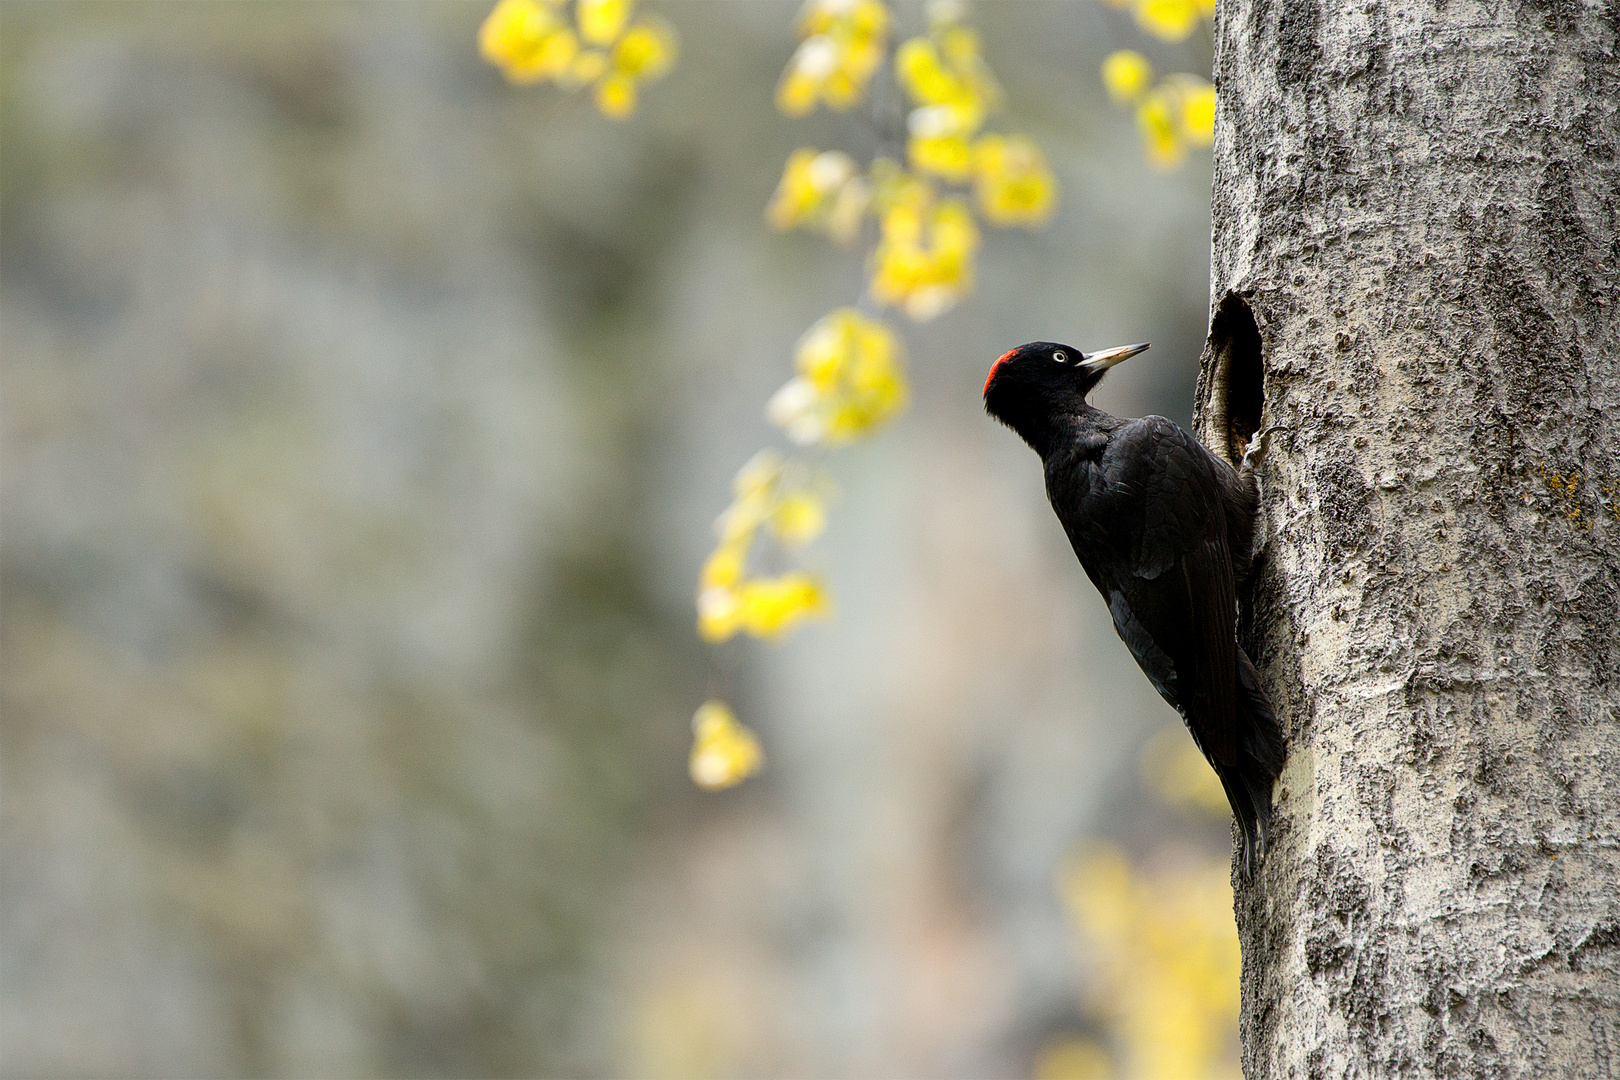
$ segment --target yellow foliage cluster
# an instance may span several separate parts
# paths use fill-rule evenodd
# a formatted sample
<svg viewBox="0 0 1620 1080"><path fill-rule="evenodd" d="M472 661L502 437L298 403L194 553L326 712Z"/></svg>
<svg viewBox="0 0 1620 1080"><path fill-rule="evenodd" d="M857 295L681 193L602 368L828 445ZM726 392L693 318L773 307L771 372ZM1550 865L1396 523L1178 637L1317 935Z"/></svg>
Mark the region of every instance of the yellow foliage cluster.
<svg viewBox="0 0 1620 1080"><path fill-rule="evenodd" d="M880 240L871 257L871 295L877 302L897 307L918 322L931 319L952 308L973 286L973 259L981 237L969 200L940 192L939 183L970 186L980 214L991 224L1035 226L1047 220L1056 208L1057 184L1039 147L1026 136L982 132L982 126L1001 101L1000 88L980 55L977 33L961 23L959 4L931 3L929 33L904 41L895 52L895 77L912 104L907 120L907 165L880 155L865 174L846 153L802 148L790 156L766 215L775 228L813 227L846 244L856 238L868 213L878 219ZM807 11L824 22L835 8L843 21L854 20L871 0L813 0ZM782 85L796 85L811 37L794 56ZM807 92L782 106L791 114L809 110L817 98ZM869 15L858 25L887 29L887 16Z"/></svg>
<svg viewBox="0 0 1620 1080"><path fill-rule="evenodd" d="M500 68L509 81L525 86L547 80L568 91L591 85L596 103L603 114L616 119L631 115L637 102L639 83L660 77L673 65L677 49L676 33L666 22L648 18L631 23L635 0L575 0L572 21L568 16L564 0L500 0L480 27L479 44L483 57Z"/></svg>
<svg viewBox="0 0 1620 1080"><path fill-rule="evenodd" d="M802 226L820 229L841 243L849 243L856 238L872 200L872 185L860 172L855 160L841 151L818 152L809 148L800 148L791 155L767 212L767 220L780 231Z"/></svg>
<svg viewBox="0 0 1620 1080"><path fill-rule="evenodd" d="M1167 76L1154 85L1152 69L1146 59L1133 50L1118 50L1107 57L1102 67L1102 79L1109 94L1117 103L1134 107L1146 154L1151 162L1163 169L1180 164L1188 147L1212 144L1216 99L1215 87L1208 81L1190 74L1178 73Z"/></svg>
<svg viewBox="0 0 1620 1080"><path fill-rule="evenodd" d="M1025 135L986 135L978 141L975 150L976 170L976 191L981 209L988 220L997 225L1038 225L1047 220L1055 209L1057 196L1056 183L1038 146Z"/></svg>
<svg viewBox="0 0 1620 1080"><path fill-rule="evenodd" d="M845 151L799 148L789 158L765 214L778 230L810 228L848 245L861 236L867 220L876 220L878 237L868 259L870 299L923 322L949 310L972 288L980 231L975 211L991 224L1037 226L1055 211L1058 186L1038 146L1025 136L984 132L985 122L1001 101L1001 91L981 57L977 34L962 22L962 4L931 0L928 33L900 43L894 54L895 79L910 101L905 163L880 154L865 169ZM749 579L745 568L756 531L766 525L784 548L794 548L823 527L825 503L799 480L805 466L766 453L739 473L733 505L719 518L720 543L701 571L697 600L699 633L713 643L740 633L777 638L806 618L824 615L831 606L821 582L802 571ZM901 342L883 322L844 307L822 318L803 335L795 352L795 374L769 401L766 414L794 443L822 450L870 435L903 410L909 398ZM799 42L777 86L776 105L789 116L805 115L820 105L844 112L865 98L888 53L892 16L883 0L807 0L798 22Z"/></svg>
<svg viewBox="0 0 1620 1080"><path fill-rule="evenodd" d="M1116 1076L1151 1078L1238 1076L1235 1041L1241 955L1230 911L1229 868L1213 858L1195 865L1149 873L1137 871L1119 850L1104 846L1073 857L1059 871L1058 889L1069 916L1090 945L1095 965L1090 987L1091 1006L1110 1020L1115 1039ZM1072 1046L1062 1047L1077 1062L1083 1057Z"/></svg>
<svg viewBox="0 0 1620 1080"><path fill-rule="evenodd" d="M1217 90L1208 80L1186 73L1170 74L1155 84L1150 63L1138 52L1124 48L1108 55L1102 67L1102 79L1107 92L1116 103L1133 108L1147 158L1157 167L1170 170L1181 163L1189 147L1206 147L1212 144ZM1146 32L1167 42L1182 42L1202 21L1213 17L1216 0L1105 0L1110 6L1130 10L1139 26Z"/></svg>
<svg viewBox="0 0 1620 1080"><path fill-rule="evenodd" d="M791 116L805 116L820 102L837 111L847 111L864 97L868 84L884 58L891 13L881 0L808 0L798 20L798 34L801 40L777 87L776 102L781 111Z"/></svg>
<svg viewBox="0 0 1620 1080"><path fill-rule="evenodd" d="M825 528L828 482L801 461L786 462L772 450L764 450L744 465L733 482L734 501L715 521L720 542L701 569L697 602L699 635L713 644L728 639L740 631L762 638L778 638L805 619L827 616L831 604L821 583L806 572L794 571L771 577L748 576L748 559L758 532L763 528L784 548L799 548L813 540Z"/></svg>
<svg viewBox="0 0 1620 1080"><path fill-rule="evenodd" d="M877 301L896 306L916 321L927 321L950 309L972 288L974 277L973 257L980 243L980 233L968 203L958 197L939 198L932 182L902 170L890 159L880 159L872 166L881 216L881 239L872 256L871 293Z"/></svg>
<svg viewBox="0 0 1620 1080"><path fill-rule="evenodd" d="M1025 136L980 135L980 127L1000 103L1001 90L980 55L977 33L959 22L960 8L950 4L934 4L930 11L930 34L905 41L896 54L896 77L915 106L908 115L908 159L914 169L952 183L972 183L985 218L997 225L1039 225L1049 218L1056 206L1056 183L1037 145Z"/></svg>
<svg viewBox="0 0 1620 1080"><path fill-rule="evenodd" d="M904 374L902 345L883 323L863 317L855 308L841 308L822 318L801 337L795 353L796 375L780 388L767 405L767 416L796 443L838 446L870 433L904 409L908 395Z"/></svg>
<svg viewBox="0 0 1620 1080"><path fill-rule="evenodd" d="M1238 1076L1236 1021L1240 997L1240 950L1230 915L1229 868L1222 859L1198 858L1168 869L1146 872L1133 867L1118 849L1102 844L1068 858L1057 874L1057 889L1072 923L1094 960L1087 989L1090 1008L1107 1022L1111 1036L1107 1047L1087 1038L1062 1038L1045 1047L1034 1064L1037 1080L1101 1080L1108 1077L1165 1078ZM1190 739L1180 729L1165 731L1148 742L1141 759L1142 779L1161 800L1224 818L1231 813L1218 777Z"/></svg>
<svg viewBox="0 0 1620 1080"><path fill-rule="evenodd" d="M979 54L978 34L958 21L959 11L953 6L935 5L930 12L930 34L909 39L900 46L895 59L896 78L915 106L907 117L908 155L914 167L953 182L965 182L972 173L974 157L970 142L992 109L1000 103L1001 90Z"/></svg>

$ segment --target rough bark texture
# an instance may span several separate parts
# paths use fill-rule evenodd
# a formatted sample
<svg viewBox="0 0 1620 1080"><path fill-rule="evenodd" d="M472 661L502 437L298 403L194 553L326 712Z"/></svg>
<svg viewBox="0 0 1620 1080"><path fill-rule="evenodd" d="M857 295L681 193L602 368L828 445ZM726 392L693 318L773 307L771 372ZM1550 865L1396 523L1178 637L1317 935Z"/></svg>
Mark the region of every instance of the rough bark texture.
<svg viewBox="0 0 1620 1080"><path fill-rule="evenodd" d="M1259 881L1239 890L1245 1066L1249 1077L1462 1076L1613 1076L1620 1072L1620 340L1619 7L1613 2L1223 0L1218 17L1212 333L1199 392L1201 437L1235 457L1256 428L1280 424L1257 459L1265 537L1245 631L1292 740L1278 795L1279 835Z"/></svg>

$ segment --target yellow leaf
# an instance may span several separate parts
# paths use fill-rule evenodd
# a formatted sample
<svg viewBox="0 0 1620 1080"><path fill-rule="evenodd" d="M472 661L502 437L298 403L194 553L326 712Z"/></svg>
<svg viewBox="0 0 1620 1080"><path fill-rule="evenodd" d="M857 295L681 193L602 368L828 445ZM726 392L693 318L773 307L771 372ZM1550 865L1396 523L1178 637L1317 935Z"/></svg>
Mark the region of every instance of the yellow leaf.
<svg viewBox="0 0 1620 1080"><path fill-rule="evenodd" d="M578 50L577 39L572 29L564 25L552 9L533 0L502 0L480 28L480 51L485 58L501 67L508 80L519 85L529 85L547 78L558 79L565 76Z"/></svg>
<svg viewBox="0 0 1620 1080"><path fill-rule="evenodd" d="M595 98L599 110L605 115L614 119L621 119L628 116L634 111L637 93L634 81L628 76L620 74L611 74L601 80L596 87Z"/></svg>
<svg viewBox="0 0 1620 1080"><path fill-rule="evenodd" d="M747 556L747 544L735 542L724 543L713 552L705 562L700 574L700 589L718 588L731 589L742 580Z"/></svg>
<svg viewBox="0 0 1620 1080"><path fill-rule="evenodd" d="M897 51L895 61L897 78L913 100L926 104L942 103L961 96L964 90L958 81L946 68L933 44L925 37L908 39Z"/></svg>
<svg viewBox="0 0 1620 1080"><path fill-rule="evenodd" d="M505 73L509 80L520 85L529 85L548 78L562 84L566 82L572 64L578 52L578 43L573 31L566 27L560 27L545 38L536 50L523 60L512 63L505 68Z"/></svg>
<svg viewBox="0 0 1620 1080"><path fill-rule="evenodd" d="M711 699L698 708L693 720L694 740L689 759L689 772L694 783L706 790L720 790L734 786L758 771L763 766L763 752L755 735L737 721L730 708L722 702Z"/></svg>
<svg viewBox="0 0 1620 1080"><path fill-rule="evenodd" d="M805 115L813 109L816 102L819 89L819 81L791 66L783 77L777 88L775 101L779 110L786 115L793 117Z"/></svg>
<svg viewBox="0 0 1620 1080"><path fill-rule="evenodd" d="M742 596L737 589L726 586L713 586L700 590L697 598L698 618L697 629L701 638L710 643L717 643L733 636L742 627Z"/></svg>
<svg viewBox="0 0 1620 1080"><path fill-rule="evenodd" d="M826 513L824 501L820 496L810 491L802 490L783 494L776 504L769 519L772 533L783 543L791 547L798 547L808 543L821 534L826 524Z"/></svg>
<svg viewBox="0 0 1620 1080"><path fill-rule="evenodd" d="M481 24L478 37L481 55L490 62L502 66L523 63L529 59L547 36L560 24L554 12L542 6L535 0L500 0Z"/></svg>
<svg viewBox="0 0 1620 1080"><path fill-rule="evenodd" d="M880 0L857 0L849 17L852 34L869 39L881 38L888 31L889 17L889 7Z"/></svg>
<svg viewBox="0 0 1620 1080"><path fill-rule="evenodd" d="M835 111L849 111L860 99L862 86L848 70L839 70L830 75L824 82L821 89L823 101Z"/></svg>
<svg viewBox="0 0 1620 1080"><path fill-rule="evenodd" d="M840 151L828 151L816 155L809 164L806 177L818 195L824 197L834 194L853 178L856 171L856 164L850 156Z"/></svg>
<svg viewBox="0 0 1620 1080"><path fill-rule="evenodd" d="M935 203L931 183L908 174L895 172L874 162L873 177L878 183L876 201L882 208L882 238L871 259L871 293L881 303L897 305L916 321L929 320L953 306L973 285L973 256L980 238L971 213L960 200L950 199Z"/></svg>
<svg viewBox="0 0 1620 1080"><path fill-rule="evenodd" d="M830 604L821 585L805 573L795 571L773 578L762 578L744 582L740 594L742 627L750 634L764 638L779 638L805 619L826 617L830 610Z"/></svg>
<svg viewBox="0 0 1620 1080"><path fill-rule="evenodd" d="M960 183L972 175L974 155L966 138L959 134L928 136L913 134L908 143L908 156L913 166L921 171L931 173L949 181Z"/></svg>
<svg viewBox="0 0 1620 1080"><path fill-rule="evenodd" d="M813 325L801 338L795 351L795 364L799 371L821 392L830 391L836 386L848 356L850 339L860 316L852 309L844 308L835 311Z"/></svg>
<svg viewBox="0 0 1620 1080"><path fill-rule="evenodd" d="M1111 53L1104 61L1101 71L1103 83L1110 97L1118 103L1129 103L1138 100L1152 82L1152 70L1147 60L1139 53L1133 50L1123 49Z"/></svg>
<svg viewBox="0 0 1620 1080"><path fill-rule="evenodd" d="M1038 145L1025 136L986 136L976 145L977 195L980 207L988 220L995 224L1035 226L1048 220L1057 207L1057 184Z"/></svg>
<svg viewBox="0 0 1620 1080"><path fill-rule="evenodd" d="M1157 88L1144 97L1137 109L1137 122L1150 161L1158 167L1169 168L1179 163L1184 155L1185 145L1181 136L1179 104L1174 95L1161 88Z"/></svg>
<svg viewBox="0 0 1620 1080"><path fill-rule="evenodd" d="M767 219L776 229L786 230L809 220L814 216L822 197L813 180L811 165L818 155L813 149L801 148L792 153L785 165L783 173L766 213Z"/></svg>
<svg viewBox="0 0 1620 1080"><path fill-rule="evenodd" d="M1175 42L1184 40L1198 23L1200 16L1197 0L1138 0L1135 11L1137 22L1145 31L1166 41Z"/></svg>
<svg viewBox="0 0 1620 1080"><path fill-rule="evenodd" d="M576 19L581 38L590 45L602 47L611 43L618 37L629 17L633 6L633 0L576 0Z"/></svg>
<svg viewBox="0 0 1620 1080"><path fill-rule="evenodd" d="M1189 142L1195 145L1206 146L1212 144L1216 102L1216 90L1212 84L1192 76L1184 76L1181 96L1182 116L1182 127Z"/></svg>
<svg viewBox="0 0 1620 1080"><path fill-rule="evenodd" d="M772 492L781 469L781 461L774 451L767 449L755 455L739 472L733 482L734 501L716 520L716 530L723 544L747 545L756 529L765 519Z"/></svg>
<svg viewBox="0 0 1620 1080"><path fill-rule="evenodd" d="M968 257L976 250L979 243L979 232L967 204L955 198L942 201L935 210L932 222L933 251L935 259L953 264Z"/></svg>
<svg viewBox="0 0 1620 1080"><path fill-rule="evenodd" d="M645 20L631 27L615 45L612 54L612 65L616 71L640 80L656 79L665 74L674 62L678 49L678 38L673 28L661 20Z"/></svg>

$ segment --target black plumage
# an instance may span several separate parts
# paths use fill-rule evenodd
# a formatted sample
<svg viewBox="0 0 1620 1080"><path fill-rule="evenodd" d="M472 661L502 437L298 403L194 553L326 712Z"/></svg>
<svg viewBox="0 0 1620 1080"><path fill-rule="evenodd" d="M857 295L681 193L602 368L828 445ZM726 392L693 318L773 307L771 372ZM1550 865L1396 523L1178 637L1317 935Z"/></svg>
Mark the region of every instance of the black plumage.
<svg viewBox="0 0 1620 1080"><path fill-rule="evenodd" d="M1243 835L1241 871L1246 880L1265 849L1271 817L1271 793L1285 756L1282 732L1252 664L1236 641L1237 582L1248 574L1257 502L1252 477L1214 456L1183 429L1161 416L1119 419L1092 407L1085 398L1110 366L1148 347L1144 344L1090 354L1051 342L1035 342L1007 352L993 365L983 390L986 411L1016 431L1043 459L1048 496L1087 575L1106 600L1118 634L1160 695L1181 714L1195 741L1220 778Z"/></svg>

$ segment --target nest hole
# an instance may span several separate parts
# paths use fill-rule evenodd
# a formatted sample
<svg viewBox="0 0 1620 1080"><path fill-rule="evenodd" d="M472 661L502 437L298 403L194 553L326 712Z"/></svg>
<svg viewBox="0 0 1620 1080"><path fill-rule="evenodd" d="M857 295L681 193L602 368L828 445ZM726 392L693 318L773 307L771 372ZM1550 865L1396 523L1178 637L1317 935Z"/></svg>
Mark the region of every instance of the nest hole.
<svg viewBox="0 0 1620 1080"><path fill-rule="evenodd" d="M1221 448L1234 466L1241 462L1248 444L1260 428L1264 404L1264 373L1261 336L1249 305L1237 293L1228 293L1218 306L1210 331L1210 344L1215 361L1213 392L1211 396L1214 426L1223 444Z"/></svg>

